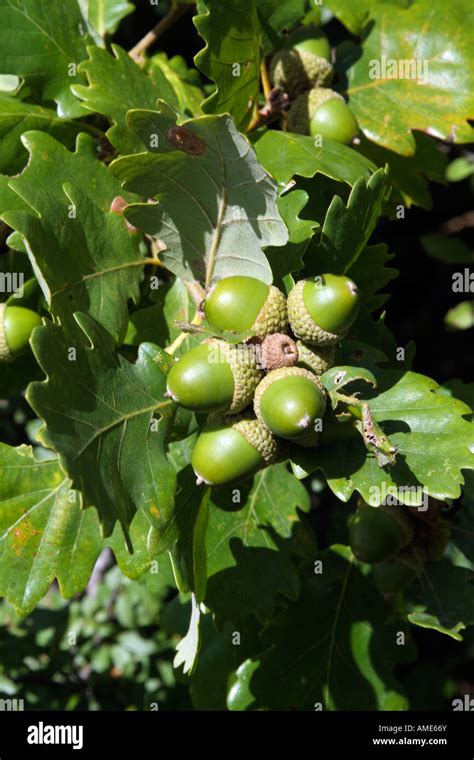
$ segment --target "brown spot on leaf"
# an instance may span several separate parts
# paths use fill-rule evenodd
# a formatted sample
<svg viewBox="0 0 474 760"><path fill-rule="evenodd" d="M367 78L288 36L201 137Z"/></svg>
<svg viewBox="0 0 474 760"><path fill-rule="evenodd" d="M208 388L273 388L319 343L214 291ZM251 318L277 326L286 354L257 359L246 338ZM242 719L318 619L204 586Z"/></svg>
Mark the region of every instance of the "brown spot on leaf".
<svg viewBox="0 0 474 760"><path fill-rule="evenodd" d="M194 156L200 156L205 154L207 149L204 141L188 128L183 126L172 126L167 133L167 139L175 147L180 150Z"/></svg>

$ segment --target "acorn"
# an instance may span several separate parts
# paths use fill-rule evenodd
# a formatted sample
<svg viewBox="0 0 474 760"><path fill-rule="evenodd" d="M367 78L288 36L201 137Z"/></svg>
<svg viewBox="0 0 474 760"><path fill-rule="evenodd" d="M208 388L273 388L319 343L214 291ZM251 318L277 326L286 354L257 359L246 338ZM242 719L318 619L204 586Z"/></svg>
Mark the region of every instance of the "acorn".
<svg viewBox="0 0 474 760"><path fill-rule="evenodd" d="M218 415L212 415L197 440L192 454L191 463L196 474L198 484L205 483L213 485L219 485L230 482L238 482L249 478L260 469L274 462L278 454L278 443L267 429L256 418L245 418L230 420Z"/></svg>
<svg viewBox="0 0 474 760"><path fill-rule="evenodd" d="M302 280L297 283L288 296L288 314L291 328L296 337L307 343L323 346L330 345L339 341L344 338L357 316L359 305L359 295L357 285L344 275L325 274L313 280Z"/></svg>
<svg viewBox="0 0 474 760"><path fill-rule="evenodd" d="M213 412L226 411L229 415L238 413L251 403L256 388L263 374L258 368L254 347L245 345L233 346L221 340L209 339L193 348L182 356L170 370L167 380L167 395L182 407L198 412Z"/></svg>
<svg viewBox="0 0 474 760"><path fill-rule="evenodd" d="M285 295L275 286L270 286L255 278L243 276L233 276L219 280L210 290L203 304L206 319L211 327L220 331L231 331L238 334L245 334L262 338L272 333L285 332L288 326L288 319Z"/></svg>
<svg viewBox="0 0 474 760"><path fill-rule="evenodd" d="M354 115L342 96L334 91L320 86L307 91L299 95L294 101L288 113L288 128L290 132L313 136L320 135L323 139L327 138L343 144L350 144L358 132L358 125Z"/></svg>
<svg viewBox="0 0 474 760"><path fill-rule="evenodd" d="M314 432L315 421L323 417L326 405L326 397L324 388L318 378L312 373L307 370L296 367L287 367L271 371L260 383L255 391L254 408L258 420L269 429L272 434L290 440L303 439Z"/></svg>
<svg viewBox="0 0 474 760"><path fill-rule="evenodd" d="M42 324L40 316L35 312L27 308L0 303L0 362L10 362L28 347L30 338L34 328Z"/></svg>
<svg viewBox="0 0 474 760"><path fill-rule="evenodd" d="M412 541L414 536L414 526L411 519L403 507L382 505L378 507L373 507L361 501L349 527L349 542L354 555L360 560L367 563L379 563L396 555Z"/></svg>
<svg viewBox="0 0 474 760"><path fill-rule="evenodd" d="M372 575L375 583L380 592L387 594L394 594L403 590L407 587L420 575L423 570L423 562L410 551L405 551L395 557L373 565L372 570Z"/></svg>
<svg viewBox="0 0 474 760"><path fill-rule="evenodd" d="M317 375L320 376L334 365L335 351L335 345L333 344L326 346L308 346L301 341L297 341L296 344L298 355L297 366L307 369Z"/></svg>
<svg viewBox="0 0 474 760"><path fill-rule="evenodd" d="M296 30L289 36L282 49L273 56L270 66L270 78L274 85L294 97L299 94L313 87L325 87L331 83L334 71L331 62L331 49L328 39L321 30L313 26L307 26Z"/></svg>

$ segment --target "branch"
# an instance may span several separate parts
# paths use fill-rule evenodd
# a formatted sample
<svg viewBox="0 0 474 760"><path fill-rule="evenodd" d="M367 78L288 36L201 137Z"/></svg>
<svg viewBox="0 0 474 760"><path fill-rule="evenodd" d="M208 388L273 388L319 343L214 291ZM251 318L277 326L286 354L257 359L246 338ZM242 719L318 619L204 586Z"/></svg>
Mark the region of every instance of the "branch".
<svg viewBox="0 0 474 760"><path fill-rule="evenodd" d="M192 5L188 3L178 4L178 5L167 13L154 28L150 31L129 51L129 55L135 60L138 60L147 49L152 45L182 17L185 13L191 9Z"/></svg>

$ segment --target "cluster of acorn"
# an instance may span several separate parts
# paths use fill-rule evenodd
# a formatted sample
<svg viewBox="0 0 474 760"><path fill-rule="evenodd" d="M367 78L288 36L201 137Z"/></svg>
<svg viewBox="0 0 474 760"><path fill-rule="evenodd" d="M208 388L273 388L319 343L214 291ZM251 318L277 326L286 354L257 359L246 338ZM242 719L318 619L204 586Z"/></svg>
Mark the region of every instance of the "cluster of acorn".
<svg viewBox="0 0 474 760"><path fill-rule="evenodd" d="M353 553L360 560L372 565L372 577L381 592L391 594L403 590L422 574L426 562L436 561L441 558L449 539L450 530L442 516L438 503L431 503L428 509L423 510L398 504L382 505L373 507L361 500L349 527L349 542Z"/></svg>
<svg viewBox="0 0 474 760"><path fill-rule="evenodd" d="M344 275L326 274L311 280L297 282L287 298L279 289L251 277L237 276L220 279L209 291L202 307L209 327L218 334L239 335L242 342L233 344L219 338L208 338L182 356L168 373L167 395L183 408L210 415L194 447L191 461L199 482L216 485L244 480L261 468L277 460L281 453L283 442L290 441L302 446L318 445L317 422L323 417L326 407L326 393L319 376L333 364L335 344L344 337L357 316L360 297L356 284Z"/></svg>
<svg viewBox="0 0 474 760"><path fill-rule="evenodd" d="M317 26L304 26L297 29L289 35L282 49L273 57L270 67L270 77L274 86L285 93L291 103L288 115L287 125L290 132L322 137L346 144L350 144L358 132L358 124L351 110L341 95L330 88L334 74L334 68L331 62L331 49L328 39Z"/></svg>

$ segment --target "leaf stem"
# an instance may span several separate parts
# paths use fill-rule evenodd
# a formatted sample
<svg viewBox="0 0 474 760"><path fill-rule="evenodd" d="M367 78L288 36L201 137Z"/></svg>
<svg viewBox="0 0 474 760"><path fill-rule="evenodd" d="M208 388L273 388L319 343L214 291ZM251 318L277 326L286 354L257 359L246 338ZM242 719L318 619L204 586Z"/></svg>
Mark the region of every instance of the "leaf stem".
<svg viewBox="0 0 474 760"><path fill-rule="evenodd" d="M187 12L191 9L192 5L188 3L181 3L169 11L158 23L154 28L150 31L129 51L129 55L135 60L138 60L147 49L152 45L182 17Z"/></svg>

